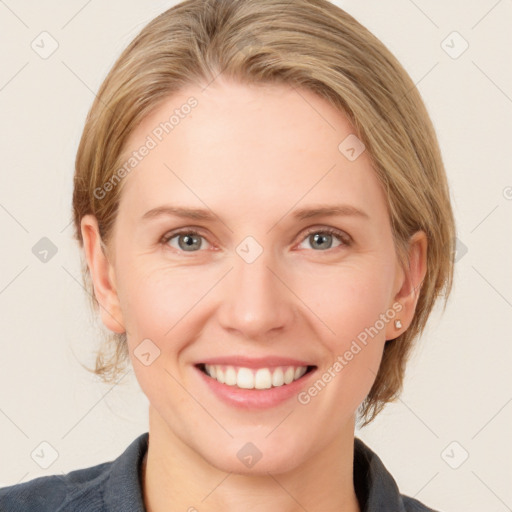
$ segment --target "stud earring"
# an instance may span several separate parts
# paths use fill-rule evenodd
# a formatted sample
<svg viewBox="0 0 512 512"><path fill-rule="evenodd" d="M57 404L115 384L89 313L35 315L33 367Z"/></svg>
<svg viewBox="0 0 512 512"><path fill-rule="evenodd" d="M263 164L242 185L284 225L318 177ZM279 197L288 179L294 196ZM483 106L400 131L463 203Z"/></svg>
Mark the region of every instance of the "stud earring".
<svg viewBox="0 0 512 512"><path fill-rule="evenodd" d="M401 329L402 328L402 324L400 320L395 320L395 326L397 329Z"/></svg>

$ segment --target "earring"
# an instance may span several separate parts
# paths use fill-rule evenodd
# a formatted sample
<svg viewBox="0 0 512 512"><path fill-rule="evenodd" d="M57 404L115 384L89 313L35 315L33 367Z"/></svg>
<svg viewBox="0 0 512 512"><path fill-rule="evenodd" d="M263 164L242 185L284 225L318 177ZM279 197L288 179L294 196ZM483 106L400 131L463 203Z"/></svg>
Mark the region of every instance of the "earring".
<svg viewBox="0 0 512 512"><path fill-rule="evenodd" d="M402 324L400 320L395 320L395 326L397 329L401 329L402 328Z"/></svg>

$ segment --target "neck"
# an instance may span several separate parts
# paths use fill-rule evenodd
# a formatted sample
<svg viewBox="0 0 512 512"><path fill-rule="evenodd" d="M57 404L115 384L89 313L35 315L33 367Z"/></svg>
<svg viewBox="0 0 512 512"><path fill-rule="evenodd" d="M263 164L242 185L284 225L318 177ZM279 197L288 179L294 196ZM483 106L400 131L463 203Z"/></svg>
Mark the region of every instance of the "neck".
<svg viewBox="0 0 512 512"><path fill-rule="evenodd" d="M306 510L310 512L360 512L353 483L354 429L348 430L349 435L340 436L323 450L293 469L282 473L269 473L262 475L248 475L222 471L210 464L173 434L160 416L150 406L150 429L148 449L143 461L142 474L144 501L147 512L167 512L188 511L231 512L248 509L255 512L296 512Z"/></svg>

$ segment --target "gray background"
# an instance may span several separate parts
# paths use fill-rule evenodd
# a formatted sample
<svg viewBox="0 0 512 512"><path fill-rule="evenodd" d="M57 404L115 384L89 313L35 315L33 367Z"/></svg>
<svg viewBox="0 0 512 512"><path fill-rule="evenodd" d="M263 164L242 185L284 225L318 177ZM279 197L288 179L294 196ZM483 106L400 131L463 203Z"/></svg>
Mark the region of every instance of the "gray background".
<svg viewBox="0 0 512 512"><path fill-rule="evenodd" d="M512 118L512 81L511 0L450 1L404 0L335 1L377 35L400 60L418 86L434 122L444 155L458 228L459 247L453 294L444 315L436 308L409 364L403 395L366 428L355 432L381 457L402 491L441 511L512 511L512 452L510 436L512 429L511 343L512 271L512 176L509 153ZM115 459L137 435L147 430L147 402L131 372L115 386L102 385L80 367L79 361L91 365L103 326L92 318L81 282L78 247L72 238L71 201L74 157L85 118L96 91L119 53L148 21L177 2L121 0L32 1L0 0L0 41L2 48L0 75L1 184L0 191L0 302L1 312L0 403L0 487L44 475L62 473ZM40 252L45 236L56 248L42 262ZM39 56L51 50L52 39L59 44L54 54Z"/></svg>

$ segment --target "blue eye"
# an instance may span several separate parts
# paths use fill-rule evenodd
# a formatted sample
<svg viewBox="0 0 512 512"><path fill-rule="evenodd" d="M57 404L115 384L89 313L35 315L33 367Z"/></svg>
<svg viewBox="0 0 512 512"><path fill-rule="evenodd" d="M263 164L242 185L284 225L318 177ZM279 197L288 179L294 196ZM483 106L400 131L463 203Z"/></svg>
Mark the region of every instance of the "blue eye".
<svg viewBox="0 0 512 512"><path fill-rule="evenodd" d="M178 247L173 247L178 250L182 250L185 252L197 252L193 249L199 249L202 245L202 239L207 240L203 236L196 231L192 230L180 230L182 231L173 232L163 238L162 243L167 244L173 239L176 238L178 239Z"/></svg>
<svg viewBox="0 0 512 512"><path fill-rule="evenodd" d="M164 245L170 245L171 240L177 238L177 246L170 246L175 250L183 252L198 252L203 246L203 240L206 240L206 237L196 230L183 228L177 231L174 231L164 236L160 242ZM321 251L332 249L332 237L336 238L340 243L334 248L342 246L351 246L351 238L345 233L339 230L332 228L310 228L303 237L301 243L309 239L312 240L311 244L317 244L317 248Z"/></svg>
<svg viewBox="0 0 512 512"><path fill-rule="evenodd" d="M309 230L306 234L304 241L310 239L312 235L314 235L312 238L314 244L321 244L328 245L328 247L319 247L320 250L323 251L331 249L332 241L325 243L325 239L328 241L334 237L338 239L341 243L337 246L350 246L350 241L348 235L336 229L332 228L321 229L317 228L314 228Z"/></svg>

